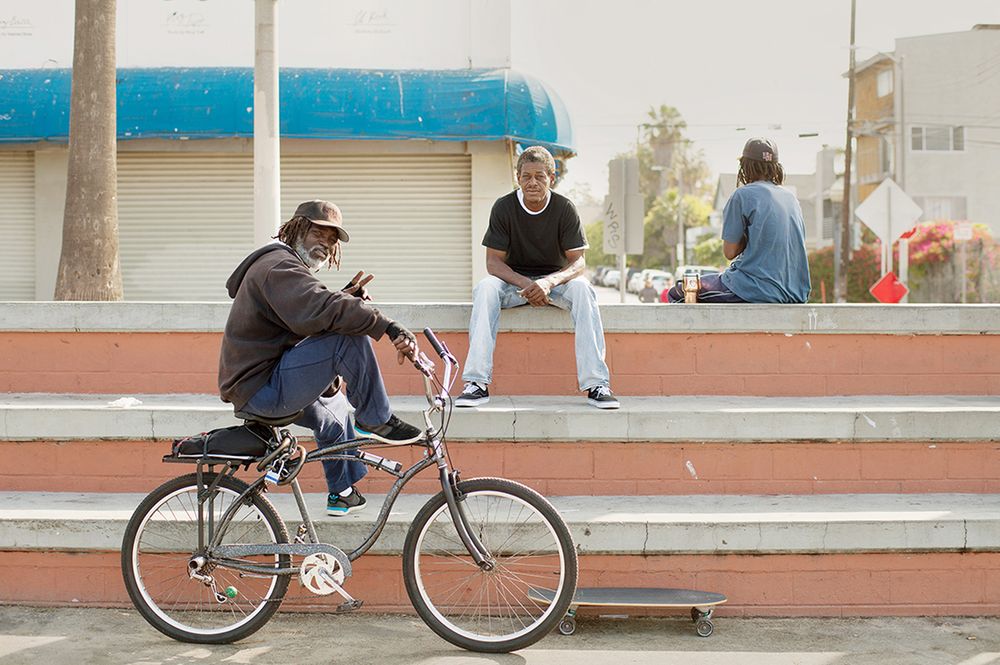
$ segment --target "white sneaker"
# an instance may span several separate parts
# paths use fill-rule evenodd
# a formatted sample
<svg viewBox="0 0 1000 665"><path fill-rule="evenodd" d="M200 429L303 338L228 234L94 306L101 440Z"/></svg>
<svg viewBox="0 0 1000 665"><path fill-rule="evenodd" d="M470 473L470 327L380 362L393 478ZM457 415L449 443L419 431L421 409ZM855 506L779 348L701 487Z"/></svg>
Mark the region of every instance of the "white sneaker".
<svg viewBox="0 0 1000 665"><path fill-rule="evenodd" d="M489 403L489 394L487 386L482 386L474 382L465 383L462 393L455 399L455 406L460 407L471 407Z"/></svg>

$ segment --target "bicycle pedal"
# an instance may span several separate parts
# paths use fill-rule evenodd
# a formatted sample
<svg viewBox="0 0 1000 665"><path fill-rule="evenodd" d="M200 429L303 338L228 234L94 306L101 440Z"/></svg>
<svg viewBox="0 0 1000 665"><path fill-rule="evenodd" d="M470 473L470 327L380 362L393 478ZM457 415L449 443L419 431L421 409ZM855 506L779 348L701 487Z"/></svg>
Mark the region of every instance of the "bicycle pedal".
<svg viewBox="0 0 1000 665"><path fill-rule="evenodd" d="M361 608L364 602L365 601L357 599L353 599L349 601L346 601L337 607L336 613L345 613L352 612Z"/></svg>

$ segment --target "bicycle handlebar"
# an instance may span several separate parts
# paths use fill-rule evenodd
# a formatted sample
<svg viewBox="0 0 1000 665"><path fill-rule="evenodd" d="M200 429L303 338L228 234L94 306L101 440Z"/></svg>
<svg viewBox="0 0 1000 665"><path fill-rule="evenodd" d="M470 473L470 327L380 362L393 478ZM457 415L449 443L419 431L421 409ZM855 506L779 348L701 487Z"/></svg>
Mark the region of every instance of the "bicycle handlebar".
<svg viewBox="0 0 1000 665"><path fill-rule="evenodd" d="M423 331L424 334L435 351L442 359L446 358L447 350L437 338L433 332L429 327L425 327Z"/></svg>

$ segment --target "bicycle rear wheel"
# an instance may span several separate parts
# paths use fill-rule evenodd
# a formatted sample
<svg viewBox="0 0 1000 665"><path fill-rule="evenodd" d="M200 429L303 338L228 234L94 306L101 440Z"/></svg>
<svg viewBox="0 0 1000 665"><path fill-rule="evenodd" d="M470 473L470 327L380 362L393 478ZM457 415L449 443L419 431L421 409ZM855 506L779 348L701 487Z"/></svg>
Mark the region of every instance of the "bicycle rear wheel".
<svg viewBox="0 0 1000 665"><path fill-rule="evenodd" d="M436 494L419 512L411 525L404 547L403 573L407 592L419 616L442 638L465 649L486 652L507 652L529 646L545 636L563 618L575 592L578 562L570 533L560 515L544 497L524 485L501 478L482 478L459 482L458 488L464 496L460 504L468 519L470 528L494 560L495 566L487 572L476 565L457 534L443 493ZM528 596L533 591L547 591L554 599L549 603Z"/></svg>
<svg viewBox="0 0 1000 665"><path fill-rule="evenodd" d="M189 474L169 481L150 493L140 504L127 525L122 546L122 569L125 585L133 604L150 624L169 637L180 641L209 644L229 643L247 637L265 624L278 608L289 584L288 576L244 573L213 560L206 552L198 550L198 487L196 474ZM253 493L237 508L221 544L268 544L289 542L286 527L269 501L259 493ZM205 544L209 541L209 522L214 529L228 509L249 485L230 476L222 478L212 495L204 504ZM289 567L289 555L270 554L244 558L241 562L259 566ZM196 556L205 560L198 573L212 581L196 578L189 574L189 563ZM205 473L202 479L206 488L212 484L217 474Z"/></svg>

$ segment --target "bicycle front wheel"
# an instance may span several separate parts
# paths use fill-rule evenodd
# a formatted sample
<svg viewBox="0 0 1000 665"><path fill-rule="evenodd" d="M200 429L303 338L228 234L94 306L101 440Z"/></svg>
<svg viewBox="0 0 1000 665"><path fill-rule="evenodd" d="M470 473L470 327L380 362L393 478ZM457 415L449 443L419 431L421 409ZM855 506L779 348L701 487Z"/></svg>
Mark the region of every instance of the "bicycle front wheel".
<svg viewBox="0 0 1000 665"><path fill-rule="evenodd" d="M494 564L490 570L482 570L472 559L457 533L443 493L436 494L419 512L411 525L404 547L403 573L407 592L419 616L442 638L462 648L484 652L507 652L532 645L547 634L563 617L575 592L577 577L577 558L570 533L559 513L544 497L522 484L499 478L482 478L459 482L458 487L463 496L460 504L472 531L488 552Z"/></svg>
<svg viewBox="0 0 1000 665"><path fill-rule="evenodd" d="M121 562L125 586L134 605L151 625L168 636L179 641L208 644L230 643L252 634L267 622L277 609L288 587L289 576L242 572L212 559L206 551L199 549L198 526L198 487L196 474L188 474L161 485L142 501L127 525L123 541ZM243 499L226 529L222 544L275 544L289 542L286 527L269 501L258 492ZM206 546L225 513L249 485L229 475L223 478L203 504L204 540ZM238 563L274 568L290 566L290 557L286 553L246 557ZM204 487L210 486L217 474L204 473ZM196 576L191 574L189 564L197 559Z"/></svg>

